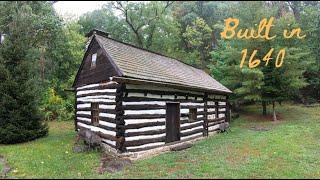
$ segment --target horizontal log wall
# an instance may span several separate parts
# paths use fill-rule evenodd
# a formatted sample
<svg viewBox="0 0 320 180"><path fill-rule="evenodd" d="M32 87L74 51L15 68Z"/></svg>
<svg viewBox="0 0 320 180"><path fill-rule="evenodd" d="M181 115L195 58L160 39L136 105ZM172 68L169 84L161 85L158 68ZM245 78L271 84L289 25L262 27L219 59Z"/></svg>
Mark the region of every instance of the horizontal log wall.
<svg viewBox="0 0 320 180"><path fill-rule="evenodd" d="M165 145L166 137L166 101L175 101L180 102L180 132L181 140L188 141L206 135L207 130L209 134L218 130L219 124L225 122L226 100L225 96L213 95L203 96L206 94L197 92L165 91L156 88L147 90L143 87L135 86L133 89L131 85L122 86L114 84L111 85L93 84L77 88L76 94L77 98L76 124L78 128L86 128L96 132L102 137L104 143L112 147L121 151L135 152L148 150ZM99 102L99 126L92 126L91 121L91 102ZM197 108L197 121L189 121L189 108ZM206 108L204 100L207 99ZM124 119L124 125L121 124Z"/></svg>
<svg viewBox="0 0 320 180"><path fill-rule="evenodd" d="M210 95L209 94L207 103L208 105L207 109L208 123L208 133L209 135L214 134L218 129L219 131L219 124L224 123L226 120L226 102L227 100L225 96L217 95Z"/></svg>
<svg viewBox="0 0 320 180"><path fill-rule="evenodd" d="M117 140L116 135L116 124L115 120L116 114L115 108L116 110L116 91L119 85L114 82L108 82L110 83L93 84L80 87L76 89L76 124L78 129L83 128L88 129L96 133L102 138L102 142L111 147L116 149L116 144ZM99 123L97 126L93 126L91 122L91 102L99 102Z"/></svg>
<svg viewBox="0 0 320 180"><path fill-rule="evenodd" d="M162 91L161 87L160 89L155 88L146 90L146 87L133 86L127 85L124 95L122 105L124 110L125 128L125 145L127 151L132 152L142 151L158 147L165 145L166 135L166 101L173 101L180 102L180 132L181 140L191 140L205 135L205 118L206 114L205 112L204 93L185 91L187 92L175 91ZM197 108L197 121L189 121L189 108ZM215 121L216 125L225 121L222 119L217 119L220 121ZM215 110L212 112L208 112L208 114L214 114ZM216 98L223 99L223 97L213 97ZM209 125L212 125L212 122L208 122ZM222 108L220 114L223 114Z"/></svg>

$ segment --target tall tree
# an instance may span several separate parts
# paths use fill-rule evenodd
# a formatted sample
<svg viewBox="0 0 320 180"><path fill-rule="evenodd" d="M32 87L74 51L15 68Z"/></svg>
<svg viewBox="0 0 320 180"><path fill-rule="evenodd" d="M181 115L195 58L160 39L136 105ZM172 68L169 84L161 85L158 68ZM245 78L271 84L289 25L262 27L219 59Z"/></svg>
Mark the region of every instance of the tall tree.
<svg viewBox="0 0 320 180"><path fill-rule="evenodd" d="M218 45L218 41L220 36L219 31L221 27L221 22L224 18L228 16L226 13L226 9L229 9L234 2L211 2L196 1L192 2L177 2L172 9L174 18L178 23L180 27L180 31L179 44L182 49L187 52L186 59L192 64L200 68L207 70L207 66L209 63L210 56L210 52L216 49ZM198 39L202 39L200 44Z"/></svg>
<svg viewBox="0 0 320 180"><path fill-rule="evenodd" d="M73 119L74 113L74 107L73 107L75 99L73 93L69 91L65 91L72 87L72 84L83 57L85 46L85 40L84 36L79 33L81 26L75 22L71 21L64 25L60 30L59 35L54 38L49 48L51 50L46 52L45 56L46 68L51 70L47 75L45 83L42 83L42 89L43 94L40 107L45 116L45 119L50 120L68 120Z"/></svg>
<svg viewBox="0 0 320 180"><path fill-rule="evenodd" d="M180 40L179 34L180 30L179 24L172 18L171 9L173 7L172 2L113 2L105 4L102 8L86 14L80 17L78 23L82 26L81 33L89 32L91 29L96 28L108 32L111 37L118 40L136 45L140 47L144 48L168 55L176 58L183 59L188 57L179 44Z"/></svg>
<svg viewBox="0 0 320 180"><path fill-rule="evenodd" d="M153 39L157 26L157 24L164 15L172 3L171 1L163 2L157 2L141 3L127 2L117 1L111 4L114 8L120 11L127 25L133 34L135 38L135 44L140 47L147 48L147 49L152 46Z"/></svg>
<svg viewBox="0 0 320 180"><path fill-rule="evenodd" d="M307 87L303 88L301 92L300 98L303 103L310 103L320 101L320 53L319 49L320 45L320 1L306 1L301 4L299 8L300 10L299 15L300 13L300 21L298 21L301 26L305 31L307 35L305 42L308 46L308 50L310 50L314 60L310 64L304 74L304 76L309 84Z"/></svg>
<svg viewBox="0 0 320 180"><path fill-rule="evenodd" d="M32 140L46 135L48 130L42 119L38 106L39 98L37 85L39 85L37 75L34 70L34 65L40 58L42 53L41 49L46 49L49 39L56 35L56 28L60 21L55 14L51 4L46 2L20 2L13 1L9 2L0 2L0 30L5 33L5 41L1 44L0 53L1 68L0 79L0 90L1 94L0 99L0 143L17 143Z"/></svg>
<svg viewBox="0 0 320 180"><path fill-rule="evenodd" d="M110 33L111 37L119 40L125 42L132 43L133 41L131 37L130 30L126 25L124 20L120 18L115 14L114 9L111 3L106 3L108 4L103 5L101 9L98 9L91 12L89 12L81 16L80 17L77 23L79 23L81 27L80 32L83 36L84 35L94 28L97 29Z"/></svg>
<svg viewBox="0 0 320 180"><path fill-rule="evenodd" d="M294 38L290 39L283 39L282 36L283 29L288 29L288 23L291 27L289 29L298 27L299 26L292 17L287 15L275 19L274 26L270 34L279 36L275 39L270 41L264 40L244 40L234 39L226 41L224 39L220 44L225 44L224 47L220 47L218 51L213 52L213 65L210 66L213 74L224 82L229 83L231 88L235 93L235 99L245 101L261 101L263 106L263 113L266 114L266 103L272 103L274 108L275 102L280 102L289 99L298 92L298 90L306 85L305 81L303 77L303 73L306 69L307 63L311 61L310 54L307 50L306 44ZM277 14L277 9L266 6L261 2L248 3L246 2L240 2L237 11L233 12L240 22L238 29L243 28L251 28L256 25L264 18L269 18ZM252 69L248 68L248 59L256 49L255 59L260 59L260 65ZM284 49L286 53L282 67L277 68L275 65L280 49ZM240 61L244 53L242 49L247 49L247 55L243 68L240 68ZM268 53L272 51L267 65L265 65ZM303 56L306 61L299 61ZM255 9L255 11L250 11L250 9ZM274 120L276 118L274 110ZM271 50L273 47L274 51Z"/></svg>
<svg viewBox="0 0 320 180"><path fill-rule="evenodd" d="M192 24L191 26L187 25L186 31L183 35L187 40L190 45L194 49L199 53L199 57L198 62L196 62L198 66L204 69L206 68L208 64L208 60L210 59L210 55L209 53L212 49L212 41L211 37L212 33L212 30L202 18L197 18Z"/></svg>

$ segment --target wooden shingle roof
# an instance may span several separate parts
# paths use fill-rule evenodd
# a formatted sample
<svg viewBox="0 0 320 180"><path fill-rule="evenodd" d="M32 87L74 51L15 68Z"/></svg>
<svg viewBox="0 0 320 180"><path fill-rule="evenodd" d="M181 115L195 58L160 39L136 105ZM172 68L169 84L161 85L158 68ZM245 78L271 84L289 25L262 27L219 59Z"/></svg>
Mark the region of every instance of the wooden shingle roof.
<svg viewBox="0 0 320 180"><path fill-rule="evenodd" d="M212 91L224 93L231 93L231 91L202 70L198 69L166 56L143 49L115 40L114 39L96 34L95 36L98 42L105 50L108 55L118 68L123 76L124 77L142 80L153 81L159 83L167 83L174 84L178 86L191 87L202 90Z"/></svg>

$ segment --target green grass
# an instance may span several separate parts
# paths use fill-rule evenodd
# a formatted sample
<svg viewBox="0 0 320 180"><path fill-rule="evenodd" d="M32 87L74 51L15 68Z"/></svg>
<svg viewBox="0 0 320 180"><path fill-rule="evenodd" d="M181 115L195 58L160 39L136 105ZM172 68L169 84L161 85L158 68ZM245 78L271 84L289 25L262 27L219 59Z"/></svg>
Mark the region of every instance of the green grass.
<svg viewBox="0 0 320 180"><path fill-rule="evenodd" d="M245 112L231 124L232 132L228 134L219 134L197 143L193 147L183 151L166 153L149 159L137 161L123 171L113 174L97 175L96 170L100 163L99 159L100 155L98 152L82 153L73 153L72 148L75 134L73 130L72 122L56 122L50 123L50 136L32 142L16 145L0 146L0 154L6 156L9 164L15 170L10 173L10 177L25 178L137 178L233 178L320 178L320 107L307 108L294 105L277 106L281 121L275 122L260 116L261 107L253 106L247 107ZM255 127L269 128L269 131L256 131L251 129Z"/></svg>
<svg viewBox="0 0 320 180"><path fill-rule="evenodd" d="M99 153L95 152L89 153L73 153L72 149L75 138L74 126L73 126L72 122L52 122L50 125L50 129L49 136L30 142L21 144L5 146L0 146L0 154L5 156L12 170L9 176L11 177L26 178L66 178L70 177L79 178L92 176L95 174L92 169L99 165Z"/></svg>

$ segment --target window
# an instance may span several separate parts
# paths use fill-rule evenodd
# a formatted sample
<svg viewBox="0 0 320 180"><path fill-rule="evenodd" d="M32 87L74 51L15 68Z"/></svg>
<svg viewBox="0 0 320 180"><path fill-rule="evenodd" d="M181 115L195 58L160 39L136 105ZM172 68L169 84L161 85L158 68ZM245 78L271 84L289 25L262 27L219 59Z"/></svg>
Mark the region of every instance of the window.
<svg viewBox="0 0 320 180"><path fill-rule="evenodd" d="M0 44L2 44L4 40L4 34L1 34L0 32Z"/></svg>
<svg viewBox="0 0 320 180"><path fill-rule="evenodd" d="M91 68L95 68L96 67L97 53L93 54L92 53L91 62Z"/></svg>
<svg viewBox="0 0 320 180"><path fill-rule="evenodd" d="M190 108L189 111L189 121L196 121L197 119L197 108Z"/></svg>
<svg viewBox="0 0 320 180"><path fill-rule="evenodd" d="M98 126L99 122L99 104L97 103L91 103L91 124L95 126Z"/></svg>

